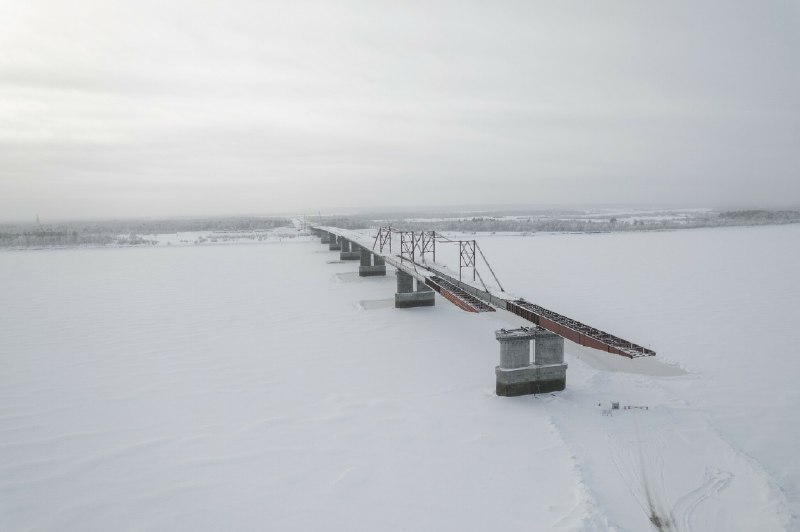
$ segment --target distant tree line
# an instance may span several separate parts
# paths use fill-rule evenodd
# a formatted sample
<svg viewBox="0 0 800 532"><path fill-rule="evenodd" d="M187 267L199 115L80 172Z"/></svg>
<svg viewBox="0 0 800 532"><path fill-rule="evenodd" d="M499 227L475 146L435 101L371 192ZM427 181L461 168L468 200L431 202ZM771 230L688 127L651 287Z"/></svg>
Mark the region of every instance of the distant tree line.
<svg viewBox="0 0 800 532"><path fill-rule="evenodd" d="M726 213L705 213L683 218L653 219L646 218L622 220L612 217L606 220L595 219L534 217L524 218L505 218L479 217L420 222L396 220L390 223L394 226L408 230L429 230L463 232L613 232L667 230L709 227L794 223L800 222L800 211L731 211ZM754 214L739 214L749 212Z"/></svg>
<svg viewBox="0 0 800 532"><path fill-rule="evenodd" d="M287 218L267 217L223 217L219 218L189 218L133 220L114 220L90 222L71 222L63 225L83 233L146 234L159 234L196 231L245 231L273 229L279 227L292 225L291 220Z"/></svg>
<svg viewBox="0 0 800 532"><path fill-rule="evenodd" d="M794 223L800 222L800 211L779 211L752 210L748 211L702 212L688 214L661 219L644 216L638 218L629 215L626 220L611 216L603 219L601 215L590 215L578 211L537 213L527 216L515 214L511 217L495 216L474 216L454 217L440 214L439 220L432 214L428 220L416 220L412 217L404 218L399 214L394 217L344 216L324 219L321 224L350 229L373 228L390 225L399 229L414 231L428 230L462 232L608 232L668 230L709 227Z"/></svg>
<svg viewBox="0 0 800 532"><path fill-rule="evenodd" d="M720 219L733 221L746 222L752 224L770 224L793 223L800 221L800 211L788 210L778 210L774 211L764 210L740 210L738 211L724 211L719 214Z"/></svg>
<svg viewBox="0 0 800 532"><path fill-rule="evenodd" d="M352 229L374 228L390 225L399 229L418 231L427 230L462 232L517 232L522 233L545 232L605 232L665 230L709 227L800 223L800 210L737 210L735 211L685 213L662 219L627 215L625 219L580 211L544 211L527 214L516 212L499 212L492 216L458 216L451 213L426 213L427 220L414 219L414 214L395 213L391 216L361 215L329 216L309 221L315 225L324 225ZM225 217L221 218L193 218L67 222L55 224L0 224L0 247L50 247L55 246L156 245L158 240L146 236L157 234L206 231L216 233L196 242L212 242L243 238L262 240L258 232L292 225L291 219L280 217ZM239 233L229 238L223 233Z"/></svg>
<svg viewBox="0 0 800 532"><path fill-rule="evenodd" d="M0 224L0 247L38 247L127 245L136 246L157 244L157 240L145 236L159 234L198 231L226 232L241 231L260 231L293 225L289 218L266 217L229 217L225 218L195 218L127 220L87 221L66 222L51 224Z"/></svg>
<svg viewBox="0 0 800 532"><path fill-rule="evenodd" d="M128 245L157 245L157 239L149 239L134 233L127 235L117 235L106 233L80 233L76 231L63 231L42 230L38 231L8 232L0 232L0 247L50 247L83 246Z"/></svg>

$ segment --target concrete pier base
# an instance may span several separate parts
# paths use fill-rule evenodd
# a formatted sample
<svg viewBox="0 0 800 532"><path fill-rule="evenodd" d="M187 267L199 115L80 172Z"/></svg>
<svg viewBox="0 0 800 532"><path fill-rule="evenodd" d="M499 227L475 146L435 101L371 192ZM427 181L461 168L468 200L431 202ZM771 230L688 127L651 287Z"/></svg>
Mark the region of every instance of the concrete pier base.
<svg viewBox="0 0 800 532"><path fill-rule="evenodd" d="M363 277L372 276L386 276L386 268L384 259L374 254L366 248L360 247L360 257L359 276ZM374 257L375 264L372 263Z"/></svg>
<svg viewBox="0 0 800 532"><path fill-rule="evenodd" d="M361 255L360 252L350 248L351 246L358 247L358 246L345 239L341 239L341 245L340 260L359 260Z"/></svg>
<svg viewBox="0 0 800 532"><path fill-rule="evenodd" d="M329 250L334 251L342 250L341 249L341 245L339 241L339 237L333 234L330 234Z"/></svg>
<svg viewBox="0 0 800 532"><path fill-rule="evenodd" d="M330 235L328 232L322 231L320 234L320 243L323 244L329 244L330 242Z"/></svg>
<svg viewBox="0 0 800 532"><path fill-rule="evenodd" d="M385 265L379 266L365 266L361 265L359 268L359 276L363 277L372 276L386 276L386 269Z"/></svg>
<svg viewBox="0 0 800 532"><path fill-rule="evenodd" d="M510 397L515 396L563 391L566 386L566 364L550 366L534 366L517 369L505 370L499 367L495 368L496 378L496 395Z"/></svg>
<svg viewBox="0 0 800 532"><path fill-rule="evenodd" d="M435 292L424 284L417 281L417 291L414 291L414 285L415 279L410 275L401 270L397 270L397 292L395 295L395 308L408 308L428 306L435 306Z"/></svg>
<svg viewBox="0 0 800 532"><path fill-rule="evenodd" d="M435 306L435 292L412 292L410 293L395 293L395 308L409 308L429 306Z"/></svg>
<svg viewBox="0 0 800 532"><path fill-rule="evenodd" d="M514 396L561 391L565 389L567 364L563 362L563 338L539 327L496 331L496 338L500 344L500 365L496 367L496 395L501 396Z"/></svg>

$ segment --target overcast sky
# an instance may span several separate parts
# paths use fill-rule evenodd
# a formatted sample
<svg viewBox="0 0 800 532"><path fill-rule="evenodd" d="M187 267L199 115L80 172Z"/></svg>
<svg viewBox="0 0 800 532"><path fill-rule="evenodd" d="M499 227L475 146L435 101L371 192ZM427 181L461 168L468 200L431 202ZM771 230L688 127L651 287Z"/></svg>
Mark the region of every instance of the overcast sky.
<svg viewBox="0 0 800 532"><path fill-rule="evenodd" d="M707 206L800 205L800 4L796 1L547 1L360 2L174 1L0 0L0 220L20 220L120 216L238 214L454 204L627 204Z"/></svg>

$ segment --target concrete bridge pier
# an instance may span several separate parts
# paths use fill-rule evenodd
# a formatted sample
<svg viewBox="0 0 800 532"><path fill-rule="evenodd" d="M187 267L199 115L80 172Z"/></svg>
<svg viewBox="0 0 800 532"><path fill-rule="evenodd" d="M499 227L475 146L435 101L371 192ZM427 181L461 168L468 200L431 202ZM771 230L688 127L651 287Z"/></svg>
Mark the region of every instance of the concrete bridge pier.
<svg viewBox="0 0 800 532"><path fill-rule="evenodd" d="M360 254L356 249L351 250L351 245L355 248L359 247L355 243L351 243L348 239L342 238L341 241L341 245L340 260L360 260Z"/></svg>
<svg viewBox="0 0 800 532"><path fill-rule="evenodd" d="M359 276L363 277L368 276L386 276L386 269L385 262L383 258L373 253L364 247L360 247L360 257ZM372 262L374 256L374 265Z"/></svg>
<svg viewBox="0 0 800 532"><path fill-rule="evenodd" d="M330 242L330 238L331 234L326 231L321 231L319 232L320 238L320 243L323 244L329 244Z"/></svg>
<svg viewBox="0 0 800 532"><path fill-rule="evenodd" d="M396 273L397 277L397 292L395 295L395 308L408 308L426 306L434 306L435 302L435 292L429 287L417 279L417 287L415 292L414 287L415 279L410 274L398 269Z"/></svg>
<svg viewBox="0 0 800 532"><path fill-rule="evenodd" d="M341 250L341 245L340 240L342 240L341 237L336 237L338 236L332 233L330 234L329 249L331 251L336 251Z"/></svg>
<svg viewBox="0 0 800 532"><path fill-rule="evenodd" d="M567 364L564 363L564 338L538 327L496 331L496 338L500 344L500 365L496 367L496 395L501 396L514 396L561 391L565 389Z"/></svg>

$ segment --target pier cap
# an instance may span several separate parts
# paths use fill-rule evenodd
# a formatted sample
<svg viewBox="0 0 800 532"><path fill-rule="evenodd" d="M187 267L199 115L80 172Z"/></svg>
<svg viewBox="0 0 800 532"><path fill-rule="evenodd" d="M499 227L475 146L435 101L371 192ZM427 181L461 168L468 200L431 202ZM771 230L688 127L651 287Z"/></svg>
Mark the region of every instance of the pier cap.
<svg viewBox="0 0 800 532"><path fill-rule="evenodd" d="M503 340L514 340L533 339L543 333L547 332L544 328L537 326L531 327L522 327L515 329L501 329L495 332L496 338L498 341Z"/></svg>

